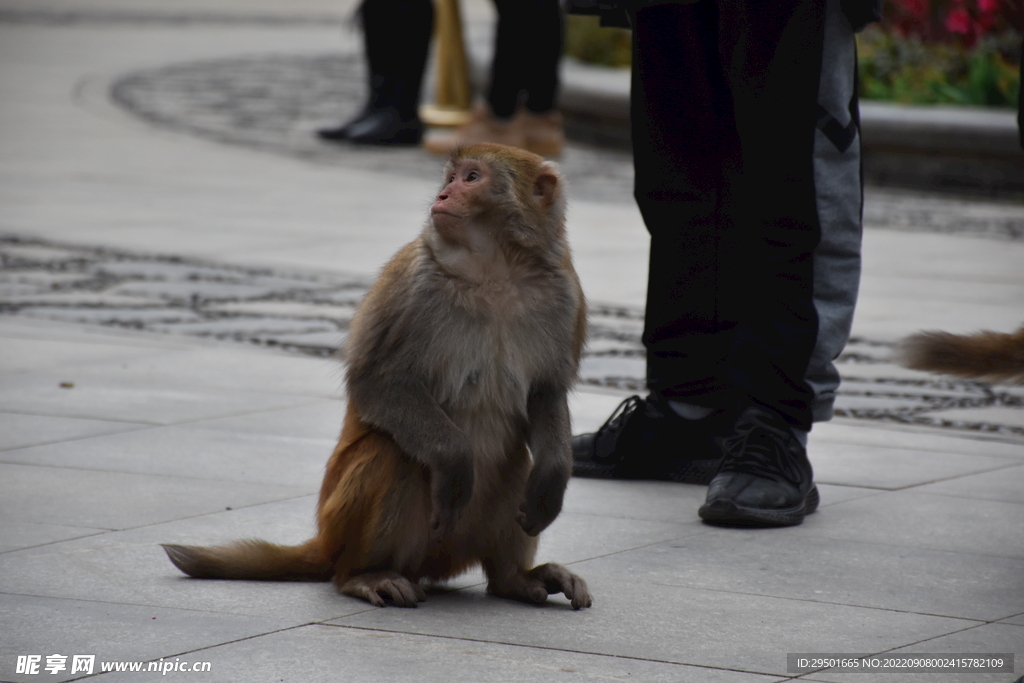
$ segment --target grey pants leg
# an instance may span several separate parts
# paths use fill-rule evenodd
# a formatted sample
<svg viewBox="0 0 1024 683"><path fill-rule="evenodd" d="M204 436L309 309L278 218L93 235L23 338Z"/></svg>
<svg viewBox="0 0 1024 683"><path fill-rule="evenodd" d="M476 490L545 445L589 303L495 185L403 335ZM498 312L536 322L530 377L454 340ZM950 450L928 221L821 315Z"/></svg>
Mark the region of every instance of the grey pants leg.
<svg viewBox="0 0 1024 683"><path fill-rule="evenodd" d="M814 272L813 301L818 316L818 334L804 379L813 391L812 414L814 421L825 421L832 417L835 394L840 378L833 362L848 341L858 292L861 268L862 190L859 124L856 85L856 54L852 27L840 8L840 0L827 0L821 74L818 97L820 116L814 142L814 183L821 238L813 253Z"/></svg>

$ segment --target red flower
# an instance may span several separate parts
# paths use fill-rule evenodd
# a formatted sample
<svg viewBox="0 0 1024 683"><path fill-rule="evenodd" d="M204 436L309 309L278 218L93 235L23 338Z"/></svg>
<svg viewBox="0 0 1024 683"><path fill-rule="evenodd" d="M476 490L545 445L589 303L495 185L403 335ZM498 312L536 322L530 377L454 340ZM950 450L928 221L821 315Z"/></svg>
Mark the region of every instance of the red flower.
<svg viewBox="0 0 1024 683"><path fill-rule="evenodd" d="M999 0L977 0L977 5L979 10L984 13L995 13L999 8Z"/></svg>
<svg viewBox="0 0 1024 683"><path fill-rule="evenodd" d="M923 17L927 15L929 8L929 4L928 0L901 0L901 3L908 12L919 17Z"/></svg>
<svg viewBox="0 0 1024 683"><path fill-rule="evenodd" d="M949 32L965 35L972 33L972 21L969 13L962 7L958 6L951 9L947 15L945 21L945 27Z"/></svg>

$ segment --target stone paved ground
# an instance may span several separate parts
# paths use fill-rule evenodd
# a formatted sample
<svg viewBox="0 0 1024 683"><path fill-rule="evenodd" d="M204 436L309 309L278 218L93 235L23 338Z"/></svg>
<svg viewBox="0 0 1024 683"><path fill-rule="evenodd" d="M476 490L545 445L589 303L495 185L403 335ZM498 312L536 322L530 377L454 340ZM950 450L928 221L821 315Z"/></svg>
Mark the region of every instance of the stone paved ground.
<svg viewBox="0 0 1024 683"><path fill-rule="evenodd" d="M326 273L284 273L262 268L246 268L163 255L143 255L113 250L52 243L15 236L0 237L0 314L237 341L324 357L332 356L344 334L352 313L369 284L369 278ZM1024 438L1024 389L903 370L890 361L893 343L856 336L837 361L844 377L836 412L842 417L932 426ZM585 385L639 392L644 388L645 355L641 340L643 309L599 303L591 306L591 330L580 378Z"/></svg>
<svg viewBox="0 0 1024 683"><path fill-rule="evenodd" d="M573 480L564 513L544 535L539 559L569 563L591 583L595 608L575 614L558 597L539 609L488 598L477 571L436 590L418 610L373 609L324 585L201 582L182 579L161 554L159 542L214 543L252 535L292 543L308 537L317 486L342 415L338 364L324 357L340 341L353 306L385 258L415 233L435 184L437 160L414 150L363 150L314 144L308 132L354 107L356 37L341 29L346 9L326 0L178 0L1 0L0 5L0 591L0 681L71 680L82 673L17 674L18 656L96 654L98 661L211 662L209 673L103 673L99 680L416 681L959 681L1008 683L1024 673L1024 425L1021 388L955 381L902 370L886 361L893 341L919 328L1011 330L1024 319L1024 212L1019 205L871 189L866 207L865 274L853 341L842 358L844 417L815 428L810 445L823 507L796 529L749 531L704 527L695 516L705 489L687 484ZM642 378L639 331L647 237L629 198L629 163L621 154L572 146L562 161L572 186L569 230L582 280L594 307L584 383L571 402L577 429L596 427ZM863 674L787 672L786 653L1015 653L1014 673ZM488 2L465 2L473 36L489 31Z"/></svg>

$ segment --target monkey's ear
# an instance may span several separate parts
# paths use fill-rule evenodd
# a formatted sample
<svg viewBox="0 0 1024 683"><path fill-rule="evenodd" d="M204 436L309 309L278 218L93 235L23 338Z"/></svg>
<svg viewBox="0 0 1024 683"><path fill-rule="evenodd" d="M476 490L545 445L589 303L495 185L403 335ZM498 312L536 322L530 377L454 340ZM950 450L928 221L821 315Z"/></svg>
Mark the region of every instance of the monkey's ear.
<svg viewBox="0 0 1024 683"><path fill-rule="evenodd" d="M556 171L548 169L543 169L541 173L534 182L533 195L541 200L542 204L547 207L553 203L560 179Z"/></svg>

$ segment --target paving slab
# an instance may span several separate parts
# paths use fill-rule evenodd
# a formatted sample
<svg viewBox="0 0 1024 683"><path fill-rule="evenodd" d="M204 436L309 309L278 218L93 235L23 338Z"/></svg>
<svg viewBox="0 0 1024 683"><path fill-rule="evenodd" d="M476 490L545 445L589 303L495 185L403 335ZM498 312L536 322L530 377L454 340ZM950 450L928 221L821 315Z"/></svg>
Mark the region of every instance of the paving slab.
<svg viewBox="0 0 1024 683"><path fill-rule="evenodd" d="M57 542L102 533L106 530L91 528L6 520L0 527L0 553L25 548L49 544Z"/></svg>
<svg viewBox="0 0 1024 683"><path fill-rule="evenodd" d="M4 320L0 322L0 331L4 340L4 353L0 363L0 375L39 369L76 368L85 363L90 363L115 360L120 363L134 358L151 356L159 352L151 347L140 347L116 343L92 344L78 340L66 339L61 341L42 339L15 338L7 333L8 321Z"/></svg>
<svg viewBox="0 0 1024 683"><path fill-rule="evenodd" d="M896 425L873 425L855 424L849 419L838 419L830 422L815 424L810 435L809 446L813 458L813 450L818 442L829 442L859 445L872 448L879 447L926 450L931 452L989 456L1019 460L1024 457L1024 449L1019 443L975 434L959 433L945 433L919 427Z"/></svg>
<svg viewBox="0 0 1024 683"><path fill-rule="evenodd" d="M919 493L947 495L979 500L991 500L1024 505L1024 464L1016 466L967 476L963 476L922 486L916 489Z"/></svg>
<svg viewBox="0 0 1024 683"><path fill-rule="evenodd" d="M206 649L192 656L212 663L210 672L202 674L203 681L274 680L292 680L313 683L330 683L340 680L362 683L384 683L412 679L426 683L477 683L481 681L522 681L526 683L641 680L657 683L773 683L778 677L628 658L568 652L550 648L527 648L472 639L443 638L324 625L312 625ZM150 680L123 674L114 674L103 678L112 681Z"/></svg>
<svg viewBox="0 0 1024 683"><path fill-rule="evenodd" d="M89 600L72 600L0 594L0 627L5 635L0 645L0 675L4 680L31 681L43 676L47 680L60 681L81 679L81 672L72 674L73 655L96 655L95 671L99 672L101 661L148 661L165 657L174 662L175 656L217 643L230 642L285 627L288 623L263 618L213 613L206 611L105 603ZM16 675L17 656L40 655L42 667L37 675ZM47 657L54 654L63 655L65 671L46 671ZM38 638L38 633L46 633L45 638Z"/></svg>
<svg viewBox="0 0 1024 683"><path fill-rule="evenodd" d="M466 589L430 599L414 611L384 609L335 620L330 623L384 631L427 634L644 659L779 675L785 674L787 651L826 651L841 642L847 647L873 649L895 647L944 634L979 623L967 620L773 598L730 592L709 591L668 585L654 581L642 558L624 554L574 564L572 568L586 578L595 597L595 608L575 613L562 598L553 597L542 607L496 600L479 589ZM800 623L799 630L751 629L749 623Z"/></svg>
<svg viewBox="0 0 1024 683"><path fill-rule="evenodd" d="M853 542L786 530L709 529L705 532L646 546L615 559L644 567L646 579L655 584L716 591L778 597L819 603L866 607L903 612L996 621L1024 610L1024 600L1007 588L1018 583L1024 568L1022 559L936 551L874 543Z"/></svg>
<svg viewBox="0 0 1024 683"><path fill-rule="evenodd" d="M936 453L923 449L918 450L876 447L868 450L861 445L816 442L812 453L815 478L819 482L843 485L869 487L893 490L994 470L1020 467L1017 461L1004 458L946 453Z"/></svg>
<svg viewBox="0 0 1024 683"><path fill-rule="evenodd" d="M324 400L304 404L300 406L229 417L209 419L194 423L198 427L237 433L330 440L334 444L340 433L345 411L345 403L341 400ZM329 454L324 456L325 463Z"/></svg>
<svg viewBox="0 0 1024 683"><path fill-rule="evenodd" d="M881 543L895 546L1017 558L1024 558L1024 539L1017 531L1024 522L1024 505L997 501L962 498L904 490L843 502L830 507L829 514L811 518L805 527L805 534L852 541Z"/></svg>
<svg viewBox="0 0 1024 683"><path fill-rule="evenodd" d="M150 427L143 423L131 423L38 415L11 413L0 413L0 451L69 441L79 438L111 434ZM0 454L0 461L5 459Z"/></svg>
<svg viewBox="0 0 1024 683"><path fill-rule="evenodd" d="M171 424L300 405L307 400L299 396L252 391L219 390L208 388L198 389L189 384L157 386L143 378L124 378L109 374L82 378L75 371L48 371L29 375L16 375L5 378L6 391L0 397L0 412L25 412L46 415L152 424Z"/></svg>
<svg viewBox="0 0 1024 683"><path fill-rule="evenodd" d="M309 491L317 491L327 461L335 445L335 440L214 430L182 426L171 426L134 431L128 433L81 439L48 445L10 450L0 454L0 462L60 468L179 477L212 481L260 483L297 487ZM289 467L281 468L286 461Z"/></svg>
<svg viewBox="0 0 1024 683"><path fill-rule="evenodd" d="M914 653L950 654L955 653L1015 653L1014 664L1014 673L973 673L907 674L882 673L832 674L825 671L806 678L810 680L843 683L850 681L863 681L867 683L890 683L895 680L940 680L951 683L1005 683L1016 680L1015 676L1020 672L1020 645L1024 640L1024 627L1000 623L978 625L947 635L917 643L910 648L899 648L885 654L899 655Z"/></svg>
<svg viewBox="0 0 1024 683"><path fill-rule="evenodd" d="M106 603L175 608L278 619L291 625L326 619L372 608L365 602L339 595L330 583L203 581L184 576L168 559L159 543L214 545L254 536L282 544L302 543L312 535L315 497L308 495L282 501L235 509L197 515L175 521L0 554L0 589L5 593L98 601Z"/></svg>
<svg viewBox="0 0 1024 683"><path fill-rule="evenodd" d="M208 513L228 507L239 507L308 494L313 487L231 482L216 480L24 465L0 463L0 512L6 520L109 529L126 528Z"/></svg>
<svg viewBox="0 0 1024 683"><path fill-rule="evenodd" d="M564 509L569 512L606 517L693 524L695 519L695 512L706 496L706 489L701 486L668 482L626 481L574 478L570 482L566 495Z"/></svg>

